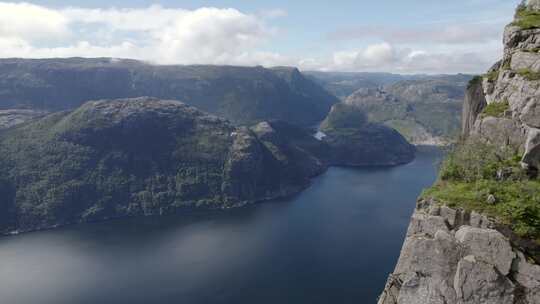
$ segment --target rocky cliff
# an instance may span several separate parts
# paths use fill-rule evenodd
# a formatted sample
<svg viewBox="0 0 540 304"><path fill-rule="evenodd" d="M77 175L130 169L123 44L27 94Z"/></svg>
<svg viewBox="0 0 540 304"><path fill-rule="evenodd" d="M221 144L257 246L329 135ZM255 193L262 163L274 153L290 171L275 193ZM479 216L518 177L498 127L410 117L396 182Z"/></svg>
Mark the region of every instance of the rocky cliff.
<svg viewBox="0 0 540 304"><path fill-rule="evenodd" d="M529 0L522 3L517 10L515 21L506 27L504 38L505 50L503 60L493 66L486 74L471 81L467 91L463 113L462 140L442 164L439 181L423 194L412 217L398 263L379 300L379 304L430 303L452 304L457 303L519 303L527 304L540 303L540 198L540 183L538 177L540 142L540 114L537 110L539 104L540 68L540 0Z"/></svg>
<svg viewBox="0 0 540 304"><path fill-rule="evenodd" d="M413 214L399 260L393 274L391 275L379 300L378 304L452 304L457 303L484 304L540 303L540 267L521 250L513 245L507 236L496 230L497 226L491 219L478 213L448 207L431 200L421 200Z"/></svg>
<svg viewBox="0 0 540 304"><path fill-rule="evenodd" d="M89 100L124 98L151 96L162 99L180 100L205 111L227 119L236 124L247 125L274 119L283 120L299 125L312 127L322 121L334 103L338 102L337 98L327 92L319 85L305 77L296 68L284 68L266 69L262 67L211 66L203 65L186 66L176 65L169 66L148 64L143 62L132 60L104 58L69 58L65 59L0 59L0 109L28 109L54 111L74 109Z"/></svg>

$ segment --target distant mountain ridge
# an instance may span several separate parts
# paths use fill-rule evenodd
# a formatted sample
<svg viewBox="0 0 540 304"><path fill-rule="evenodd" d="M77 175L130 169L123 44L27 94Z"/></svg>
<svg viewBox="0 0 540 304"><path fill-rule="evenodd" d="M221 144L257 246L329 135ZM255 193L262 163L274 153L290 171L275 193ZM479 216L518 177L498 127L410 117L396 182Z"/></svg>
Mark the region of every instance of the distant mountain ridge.
<svg viewBox="0 0 540 304"><path fill-rule="evenodd" d="M462 106L467 84L472 76L460 74L456 75L438 75L434 76L422 75L404 76L400 75L374 74L370 83L355 83L361 87L344 99L344 103L354 106L365 112L370 122L382 123L397 130L411 142L417 145L445 145L457 139L460 132ZM361 79L370 79L370 73L360 74ZM333 84L325 84L328 89L332 89ZM354 73L347 76L355 80ZM345 77L341 74L336 74L340 77Z"/></svg>
<svg viewBox="0 0 540 304"><path fill-rule="evenodd" d="M312 126L323 120L333 104L338 102L337 98L306 77L295 68L281 67L277 68L195 65L188 66L174 65L153 65L134 60L105 58L69 58L65 59L0 59L0 109L9 109L22 108L55 111L73 109L90 100L152 96L157 98L180 100L208 112L218 115L231 121L236 124L247 125L270 119L278 119L305 126Z"/></svg>

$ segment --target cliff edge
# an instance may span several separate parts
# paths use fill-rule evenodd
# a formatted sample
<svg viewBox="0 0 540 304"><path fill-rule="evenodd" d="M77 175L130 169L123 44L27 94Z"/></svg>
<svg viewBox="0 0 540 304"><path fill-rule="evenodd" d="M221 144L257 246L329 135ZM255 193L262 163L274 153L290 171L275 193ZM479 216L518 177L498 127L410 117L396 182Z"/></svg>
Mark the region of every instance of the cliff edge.
<svg viewBox="0 0 540 304"><path fill-rule="evenodd" d="M442 164L438 180L434 186L423 193L411 220L397 266L389 278L378 304L432 303L451 304L473 303L506 304L527 304L540 303L540 184L538 177L540 161L540 0L529 0L522 3L517 9L514 22L506 27L504 37L504 57L484 75L474 78L469 84L464 104L461 141Z"/></svg>

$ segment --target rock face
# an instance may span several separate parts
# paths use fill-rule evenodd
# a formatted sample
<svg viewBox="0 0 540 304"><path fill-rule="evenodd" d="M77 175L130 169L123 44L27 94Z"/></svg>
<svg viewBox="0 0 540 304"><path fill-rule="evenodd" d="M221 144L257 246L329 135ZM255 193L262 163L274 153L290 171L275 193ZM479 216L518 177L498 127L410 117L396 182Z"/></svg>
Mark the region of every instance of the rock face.
<svg viewBox="0 0 540 304"><path fill-rule="evenodd" d="M488 218L481 215L440 205L433 201L421 200L413 216L396 269L390 277L378 303L383 304L420 304L425 303L458 304L496 303L507 304L520 303L529 304L538 303L540 287L540 266L531 263L519 249L513 248L509 240L497 230L494 223Z"/></svg>
<svg viewBox="0 0 540 304"><path fill-rule="evenodd" d="M526 6L530 9L536 10L540 10L540 0L527 0L526 2Z"/></svg>
<svg viewBox="0 0 540 304"><path fill-rule="evenodd" d="M313 81L306 78L295 68L284 68L266 69L261 67L207 66L159 66L133 60L125 60L105 58L88 59L78 58L68 59L0 59L0 109L9 109L20 108L51 111L72 110L89 100L124 98L151 96L162 99L180 100L200 109L227 119L236 124L249 125L266 120L283 120L299 125L311 127L322 121L330 109L338 100Z"/></svg>
<svg viewBox="0 0 540 304"><path fill-rule="evenodd" d="M533 240L518 237L505 223L501 223L476 212L453 209L431 200L420 200L413 215L398 263L379 300L379 304L429 303L454 304L475 303L527 304L540 303L540 256L537 243ZM503 60L494 65L483 78L475 78L470 84L466 95L463 113L462 136L472 142L482 141L492 144L493 149L508 149L523 156L522 162L530 171L532 180L540 167L540 114L537 110L540 94L540 53L540 11L539 1L523 1L518 9L515 22L506 27L504 40L505 51ZM484 204L497 204L497 197L492 198Z"/></svg>
<svg viewBox="0 0 540 304"><path fill-rule="evenodd" d="M462 136L468 136L474 126L478 116L483 110L487 105L487 104L481 84L481 78L475 78L471 83L467 90L465 97L463 108L462 129Z"/></svg>
<svg viewBox="0 0 540 304"><path fill-rule="evenodd" d="M60 112L5 131L0 136L0 206L4 211L0 216L0 232L26 231L79 222L101 220L118 217L172 213L186 208L228 208L293 194L308 186L312 177L323 172L326 167L324 162L306 150L311 148L318 153L325 153L316 149L320 143L309 134L294 126L278 122L264 122L250 129L245 127L238 128L223 119L207 114L180 102L147 98L91 101L72 112Z"/></svg>
<svg viewBox="0 0 540 304"><path fill-rule="evenodd" d="M535 170L539 167L540 154L536 151L540 148L536 135L540 129L540 111L539 101L540 91L539 87L540 81L540 55L537 51L540 47L540 28L534 27L525 27L520 22L521 18L519 11L516 15L516 21L506 27L504 37L504 56L502 60L493 66L483 80L472 84L468 91L463 115L466 119L463 131L463 136L474 136L500 146L510 146L523 153L523 163ZM484 98L487 106L495 104L507 104L507 110L495 116L482 114L480 109L484 107ZM539 10L537 1L525 1L520 7L520 11L530 11Z"/></svg>

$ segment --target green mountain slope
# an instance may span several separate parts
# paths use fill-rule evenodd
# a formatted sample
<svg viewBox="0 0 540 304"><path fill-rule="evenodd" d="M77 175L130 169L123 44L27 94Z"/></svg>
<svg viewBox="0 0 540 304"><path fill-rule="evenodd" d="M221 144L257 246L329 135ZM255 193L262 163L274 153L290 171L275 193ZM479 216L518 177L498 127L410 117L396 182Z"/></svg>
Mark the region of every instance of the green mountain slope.
<svg viewBox="0 0 540 304"><path fill-rule="evenodd" d="M266 69L262 67L208 66L203 65L189 66L161 66L148 64L139 61L104 58L89 59L79 58L68 59L0 59L0 109L26 108L53 111L74 109L86 101L91 100L152 96L157 98L179 100L230 120L236 124L252 124L263 120L276 119L288 121L300 125L311 126L321 122L337 99L311 80L305 78L297 69L291 68Z"/></svg>

